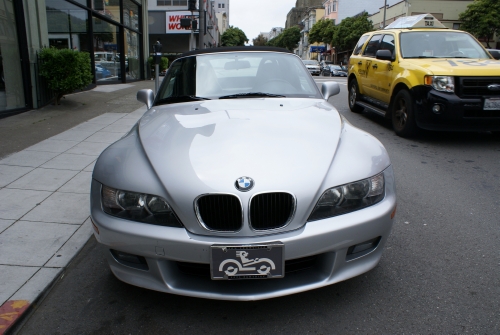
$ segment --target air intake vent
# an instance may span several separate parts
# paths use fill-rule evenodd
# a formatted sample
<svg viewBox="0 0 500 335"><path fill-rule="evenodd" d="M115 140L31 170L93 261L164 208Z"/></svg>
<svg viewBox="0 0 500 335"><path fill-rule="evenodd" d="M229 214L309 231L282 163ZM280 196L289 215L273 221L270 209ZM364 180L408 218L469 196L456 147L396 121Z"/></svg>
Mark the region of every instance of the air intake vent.
<svg viewBox="0 0 500 335"><path fill-rule="evenodd" d="M264 230L280 228L288 223L291 219L295 210L295 197L289 193L277 192L275 193L265 193L254 196L251 201L250 208L250 225L256 230Z"/></svg>
<svg viewBox="0 0 500 335"><path fill-rule="evenodd" d="M223 194L210 194L199 197L196 202L195 205L196 214L201 224L210 230L223 231L231 232L240 230L242 225L242 208L239 198L233 195Z"/></svg>

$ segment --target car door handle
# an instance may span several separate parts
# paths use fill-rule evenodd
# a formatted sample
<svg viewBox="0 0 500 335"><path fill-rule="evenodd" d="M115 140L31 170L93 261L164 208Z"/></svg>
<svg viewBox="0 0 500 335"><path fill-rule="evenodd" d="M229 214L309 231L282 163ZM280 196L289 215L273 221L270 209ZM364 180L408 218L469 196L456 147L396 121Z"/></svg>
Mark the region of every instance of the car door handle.
<svg viewBox="0 0 500 335"><path fill-rule="evenodd" d="M362 65L362 62L360 61L359 60L358 65Z"/></svg>
<svg viewBox="0 0 500 335"><path fill-rule="evenodd" d="M376 65L375 63L372 67L375 69L379 68L378 67L377 63Z"/></svg>

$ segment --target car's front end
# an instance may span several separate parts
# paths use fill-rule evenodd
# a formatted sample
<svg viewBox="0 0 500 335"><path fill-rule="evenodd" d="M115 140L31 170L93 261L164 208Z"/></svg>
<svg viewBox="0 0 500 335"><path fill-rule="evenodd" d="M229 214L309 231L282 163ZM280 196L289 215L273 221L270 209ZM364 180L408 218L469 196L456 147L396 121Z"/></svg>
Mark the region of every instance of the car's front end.
<svg viewBox="0 0 500 335"><path fill-rule="evenodd" d="M97 241L103 246L111 269L117 278L131 284L163 292L204 298L228 300L259 300L291 294L325 286L360 275L377 265L392 227L396 208L394 173L386 150L374 137L350 125L321 95L312 79L294 55L242 53L200 55L176 60L172 65L153 105L128 134L105 150L95 164L91 189L91 217ZM266 82L255 81L255 92L225 95L226 86L207 87L204 80L211 80L210 64L218 65L220 79L232 80L231 91L237 85L244 87L249 84L233 74L261 73ZM195 95L171 96L172 92L185 87L181 81L198 80ZM286 77L288 73L275 68L284 65L297 71L297 77ZM196 62L196 66L187 67L197 73L191 74L181 70ZM275 78L282 73L290 82L288 89L284 79ZM257 71L244 71L259 63ZM300 89L295 88L293 78L300 84ZM265 92L277 89L281 94ZM330 83L338 92L337 83Z"/></svg>
<svg viewBox="0 0 500 335"><path fill-rule="evenodd" d="M411 82L410 89L413 100L415 115L415 121L420 128L432 130L472 131L500 131L500 62L491 58L480 44L470 35L462 31L444 30L403 30L400 35L402 58L399 62L402 74L393 86L397 88L398 82ZM402 69L412 69L403 73Z"/></svg>

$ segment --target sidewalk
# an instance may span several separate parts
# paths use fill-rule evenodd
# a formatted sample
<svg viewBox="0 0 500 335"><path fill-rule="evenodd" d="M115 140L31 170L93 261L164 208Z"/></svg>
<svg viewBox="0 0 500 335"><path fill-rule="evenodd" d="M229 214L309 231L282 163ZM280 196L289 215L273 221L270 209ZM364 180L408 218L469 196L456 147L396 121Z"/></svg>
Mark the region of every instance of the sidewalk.
<svg viewBox="0 0 500 335"><path fill-rule="evenodd" d="M51 286L73 258L88 240L92 233L89 215L89 195L92 170L98 156L107 146L120 138L133 126L146 110L144 105L136 101L136 92L142 88L154 88L154 81L143 81L135 83L99 86L92 90L70 95L58 106L50 106L6 118L0 120L0 335L5 333Z"/></svg>

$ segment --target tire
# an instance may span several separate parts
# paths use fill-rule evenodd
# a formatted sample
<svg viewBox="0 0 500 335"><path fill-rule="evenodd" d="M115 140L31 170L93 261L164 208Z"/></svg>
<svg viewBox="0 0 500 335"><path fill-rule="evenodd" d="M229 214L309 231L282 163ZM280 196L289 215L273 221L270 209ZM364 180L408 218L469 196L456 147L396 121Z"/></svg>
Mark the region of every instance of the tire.
<svg viewBox="0 0 500 335"><path fill-rule="evenodd" d="M404 89L399 91L396 95L392 104L391 116L393 128L396 134L401 137L410 137L416 134L418 129L415 120L415 116L413 108L413 101L410 93Z"/></svg>
<svg viewBox="0 0 500 335"><path fill-rule="evenodd" d="M359 91L357 82L354 78L349 84L348 101L351 112L357 113L361 113L364 109L365 108L356 104L358 100L359 95Z"/></svg>

